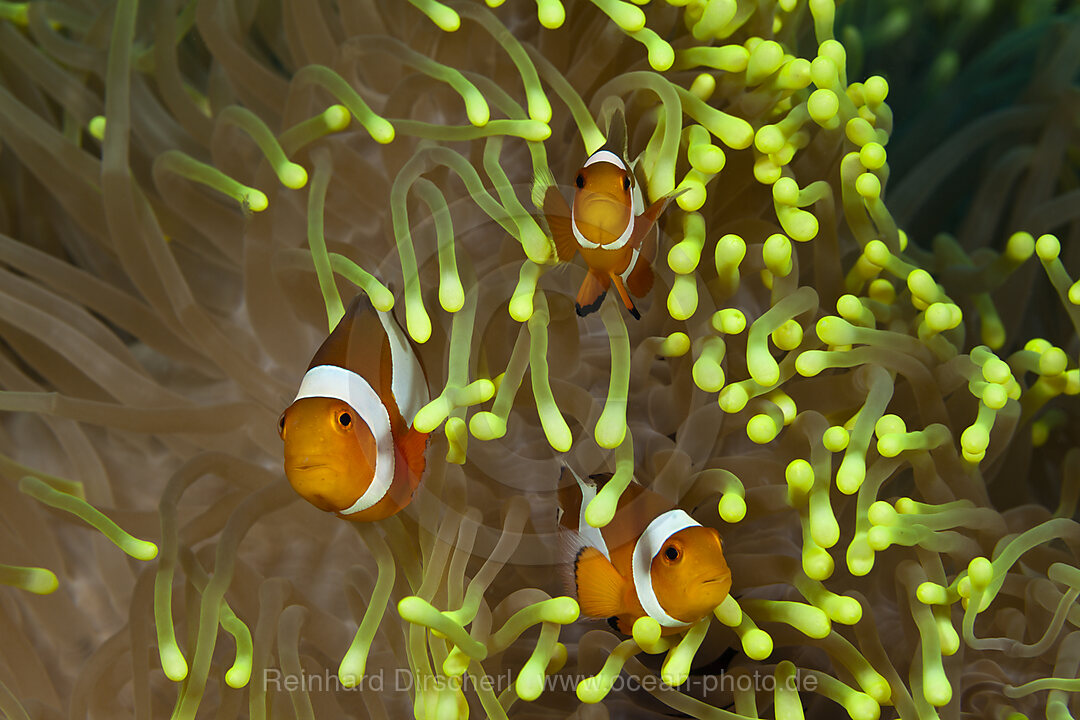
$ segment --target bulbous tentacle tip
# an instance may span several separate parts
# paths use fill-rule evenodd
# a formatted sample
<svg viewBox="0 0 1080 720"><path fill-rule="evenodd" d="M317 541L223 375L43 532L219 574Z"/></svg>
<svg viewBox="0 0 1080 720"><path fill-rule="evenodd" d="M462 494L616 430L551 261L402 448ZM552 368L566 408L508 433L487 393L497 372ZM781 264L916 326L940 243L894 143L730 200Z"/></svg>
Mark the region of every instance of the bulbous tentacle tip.
<svg viewBox="0 0 1080 720"><path fill-rule="evenodd" d="M566 12L561 0L540 0L537 4L538 19L542 26L550 30L558 29L562 26L566 18Z"/></svg>
<svg viewBox="0 0 1080 720"><path fill-rule="evenodd" d="M92 117L87 126L87 130L93 138L103 142L106 129L106 117L99 115Z"/></svg>
<svg viewBox="0 0 1080 720"><path fill-rule="evenodd" d="M246 687L250 680L251 670L250 666L233 666L226 672L225 679L227 685L234 689L240 689Z"/></svg>
<svg viewBox="0 0 1080 720"><path fill-rule="evenodd" d="M186 660L178 647L174 645L170 647L165 647L161 649L160 656L162 668L167 678L174 682L181 682L187 677L189 669Z"/></svg>
<svg viewBox="0 0 1080 720"><path fill-rule="evenodd" d="M24 567L0 565L0 584L12 586L39 595L45 595L53 593L59 586L58 578L53 572L44 568L34 567Z"/></svg>

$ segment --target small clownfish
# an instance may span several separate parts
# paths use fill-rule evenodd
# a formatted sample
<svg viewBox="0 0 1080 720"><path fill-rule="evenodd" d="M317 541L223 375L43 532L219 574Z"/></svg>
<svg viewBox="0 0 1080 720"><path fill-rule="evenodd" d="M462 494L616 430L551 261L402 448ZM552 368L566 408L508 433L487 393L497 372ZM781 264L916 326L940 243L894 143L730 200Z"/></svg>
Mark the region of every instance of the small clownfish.
<svg viewBox="0 0 1080 720"><path fill-rule="evenodd" d="M678 632L707 616L729 595L732 576L726 562L718 532L699 523L658 494L632 482L622 494L612 521L601 530L587 525L583 510L612 475L591 475L596 484L586 482L564 466L559 492L559 526L567 556L566 581L578 600L583 616L606 618L615 629L629 635L636 620L647 614L661 625L663 635ZM569 482L568 473L577 482Z"/></svg>
<svg viewBox="0 0 1080 720"><path fill-rule="evenodd" d="M392 314L376 311L365 297L357 296L333 331L315 353L292 404L279 417L279 432L284 442L284 468L288 480L297 493L314 506L348 520L373 521L393 515L409 503L424 471L428 435L410 427L418 410L429 401L426 377L415 353Z"/></svg>
<svg viewBox="0 0 1080 720"><path fill-rule="evenodd" d="M542 208L553 238L559 260L566 263L579 251L590 268L576 298L576 312L583 317L598 309L609 287L613 285L626 308L638 320L641 315L630 296L642 297L650 291L654 280L651 265L657 250L656 221L676 194L665 196L642 211L643 197L627 156L625 121L620 111L611 121L607 141L603 147L590 155L576 175L572 209L554 183L549 184L543 197Z"/></svg>

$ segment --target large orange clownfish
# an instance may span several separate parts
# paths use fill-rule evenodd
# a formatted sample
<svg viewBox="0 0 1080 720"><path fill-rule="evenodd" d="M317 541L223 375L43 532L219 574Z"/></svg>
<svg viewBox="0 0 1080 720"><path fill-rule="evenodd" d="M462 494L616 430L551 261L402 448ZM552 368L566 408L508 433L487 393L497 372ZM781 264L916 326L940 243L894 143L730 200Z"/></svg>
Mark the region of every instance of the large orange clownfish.
<svg viewBox="0 0 1080 720"><path fill-rule="evenodd" d="M585 523L584 509L611 475L593 475L594 483L586 482L565 467L559 488L559 525L567 554L567 581L586 617L605 618L622 633L630 634L635 620L647 615L660 624L664 635L681 631L708 615L729 596L731 577L717 530L702 525L661 496L633 482L623 492L612 521L600 530Z"/></svg>
<svg viewBox="0 0 1080 720"><path fill-rule="evenodd" d="M399 325L390 313L376 311L365 297L357 296L333 331L315 353L294 400L279 418L279 432L284 442L284 467L288 480L298 494L317 508L354 521L374 521L393 515L409 503L423 475L428 436L410 427L417 412L430 399L423 369Z"/></svg>
<svg viewBox="0 0 1080 720"><path fill-rule="evenodd" d="M576 298L576 311L582 317L598 309L609 287L613 285L624 305L634 317L640 319L640 314L630 295L641 298L650 291L653 281L651 263L655 258L657 247L656 221L675 195L665 196L643 210L643 196L627 157L625 122L621 113L616 113L611 122L607 141L603 147L590 155L576 175L573 203L570 207L555 184L548 185L543 197L542 206L560 261L568 261L579 251L590 268Z"/></svg>

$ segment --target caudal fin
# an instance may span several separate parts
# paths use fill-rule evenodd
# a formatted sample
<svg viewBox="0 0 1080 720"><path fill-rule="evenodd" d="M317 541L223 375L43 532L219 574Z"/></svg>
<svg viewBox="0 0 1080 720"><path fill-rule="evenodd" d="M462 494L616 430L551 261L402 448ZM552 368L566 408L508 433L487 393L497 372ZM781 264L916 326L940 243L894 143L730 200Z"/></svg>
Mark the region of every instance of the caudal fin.
<svg viewBox="0 0 1080 720"><path fill-rule="evenodd" d="M609 282L606 278L601 278L592 272L588 272L581 286L577 295L575 308L578 316L585 316L599 309L606 293Z"/></svg>

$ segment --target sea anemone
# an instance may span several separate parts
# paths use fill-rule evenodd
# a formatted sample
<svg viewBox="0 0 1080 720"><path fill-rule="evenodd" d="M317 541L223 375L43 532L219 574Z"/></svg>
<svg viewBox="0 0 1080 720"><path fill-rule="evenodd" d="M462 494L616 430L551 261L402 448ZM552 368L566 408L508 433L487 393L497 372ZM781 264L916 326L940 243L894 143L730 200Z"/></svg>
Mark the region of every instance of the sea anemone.
<svg viewBox="0 0 1080 720"><path fill-rule="evenodd" d="M1072 395L1080 394L1077 170L1077 16L1050 3L746 0L439 2L209 0L117 3L0 3L0 582L0 710L8 717L420 717L852 717L1067 717L1080 661L1079 462ZM426 368L434 399L416 417L417 429L433 432L424 481L408 508L379 523L348 523L300 502L284 477L275 419L290 401L312 353L358 291L401 321ZM615 474L584 512L591 526L610 523L621 493L636 480L722 532L733 593L713 614L674 636L644 617L627 637L585 618L561 581L555 493L561 466ZM587 318L573 312L582 265L559 262L537 200L550 178L565 184L622 115L647 201L680 193L663 218L655 285L634 321L612 296Z"/></svg>

